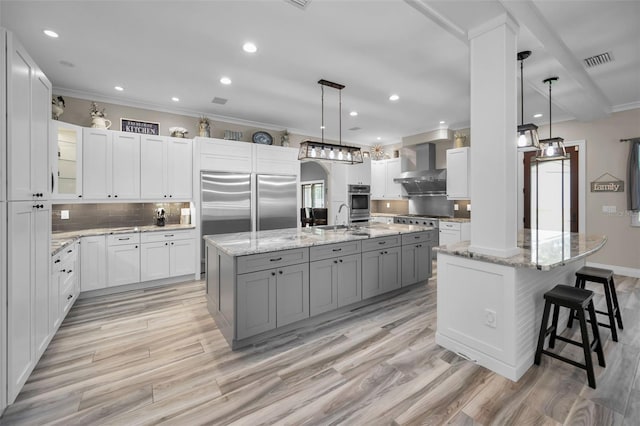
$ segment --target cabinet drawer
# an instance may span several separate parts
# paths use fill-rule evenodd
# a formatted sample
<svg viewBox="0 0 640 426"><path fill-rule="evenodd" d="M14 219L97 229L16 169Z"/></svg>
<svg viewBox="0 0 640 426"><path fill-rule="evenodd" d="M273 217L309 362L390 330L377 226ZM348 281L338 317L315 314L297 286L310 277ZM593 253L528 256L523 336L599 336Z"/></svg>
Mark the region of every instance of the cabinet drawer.
<svg viewBox="0 0 640 426"><path fill-rule="evenodd" d="M435 241L435 232L431 231L422 232L407 234L402 234L402 244L405 245L416 243L426 242L431 241Z"/></svg>
<svg viewBox="0 0 640 426"><path fill-rule="evenodd" d="M126 233L124 234L115 234L107 236L107 245L112 246L128 244L136 243L140 243L140 233Z"/></svg>
<svg viewBox="0 0 640 426"><path fill-rule="evenodd" d="M187 239L195 239L195 231L189 230L187 231L157 231L145 232L141 234L140 239L140 243L156 242L160 242L180 240Z"/></svg>
<svg viewBox="0 0 640 426"><path fill-rule="evenodd" d="M320 246L315 246L310 248L310 260L313 261L320 260L353 254L361 252L361 241L352 241L350 242L324 245Z"/></svg>
<svg viewBox="0 0 640 426"><path fill-rule="evenodd" d="M237 262L237 273L240 274L258 271L278 267L292 265L300 263L308 262L309 258L309 248L302 248L261 254L242 256L238 257Z"/></svg>
<svg viewBox="0 0 640 426"><path fill-rule="evenodd" d="M68 262L75 262L77 258L78 254L78 247L77 243L75 243L71 245L62 249L60 253L60 258L61 262L65 263Z"/></svg>
<svg viewBox="0 0 640 426"><path fill-rule="evenodd" d="M401 235L394 235L394 236L375 238L366 240L362 242L362 251L365 252L369 251L376 250L383 248L393 247L401 245Z"/></svg>
<svg viewBox="0 0 640 426"><path fill-rule="evenodd" d="M459 230L461 229L461 223L457 222L445 222L441 221L438 226L442 229Z"/></svg>

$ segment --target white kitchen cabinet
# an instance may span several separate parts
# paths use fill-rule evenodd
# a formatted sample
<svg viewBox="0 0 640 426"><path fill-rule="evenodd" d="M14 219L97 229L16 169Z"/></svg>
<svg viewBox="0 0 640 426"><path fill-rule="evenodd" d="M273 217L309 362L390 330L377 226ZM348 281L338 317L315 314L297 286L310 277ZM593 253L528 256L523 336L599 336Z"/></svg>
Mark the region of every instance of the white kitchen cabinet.
<svg viewBox="0 0 640 426"><path fill-rule="evenodd" d="M140 198L140 135L131 133L112 131L102 129L84 128L83 133L83 147L82 151L83 173L83 199L107 199L130 200Z"/></svg>
<svg viewBox="0 0 640 426"><path fill-rule="evenodd" d="M456 243L469 240L470 238L470 222L450 222L441 220L439 224L439 244L444 245Z"/></svg>
<svg viewBox="0 0 640 426"><path fill-rule="evenodd" d="M141 234L141 241L140 270L140 281L142 282L180 276L195 273L195 233L192 231L171 231L165 232L160 231Z"/></svg>
<svg viewBox="0 0 640 426"><path fill-rule="evenodd" d="M7 202L0 202L0 318L2 318L4 324L6 324L7 314L7 286L6 253L7 233L6 228L7 220L6 212ZM7 335L6 337L7 325L0 327L0 412L2 412L6 406L7 374ZM2 42L4 33L0 29L0 46L4 44ZM2 65L0 62L0 79L2 76ZM0 81L0 92L2 92L2 81ZM0 134L0 141L4 138ZM0 160L4 157L0 154ZM3 121L0 116L0 123Z"/></svg>
<svg viewBox="0 0 640 426"><path fill-rule="evenodd" d="M70 200L82 198L82 140L83 128L75 125L55 120L50 120L50 136L51 140L50 147L51 154L52 184L52 198Z"/></svg>
<svg viewBox="0 0 640 426"><path fill-rule="evenodd" d="M333 203L348 203L348 186L347 182L348 168L350 166L343 163L334 162L330 164L329 185L329 201ZM329 213L337 214L337 210L333 210L334 211Z"/></svg>
<svg viewBox="0 0 640 426"><path fill-rule="evenodd" d="M189 139L158 136L142 135L141 140L141 198L158 200L165 199L183 199L190 200L192 196L193 177L192 156L192 149L193 141Z"/></svg>
<svg viewBox="0 0 640 426"><path fill-rule="evenodd" d="M447 198L451 200L462 199L470 199L469 185L470 157L469 153L470 147L463 147L461 148L448 149L446 152L447 170Z"/></svg>
<svg viewBox="0 0 640 426"><path fill-rule="evenodd" d="M373 222L381 223L386 224L393 224L395 219L391 216L371 216L370 221Z"/></svg>
<svg viewBox="0 0 640 426"><path fill-rule="evenodd" d="M371 185L372 177L371 162L370 158L364 158L363 163L350 165L347 165L347 180L348 184L367 185Z"/></svg>
<svg viewBox="0 0 640 426"><path fill-rule="evenodd" d="M80 244L80 252L81 256L80 269L80 288L82 292L87 291L101 289L107 287L107 259L106 240L104 235L96 236L82 237Z"/></svg>
<svg viewBox="0 0 640 426"><path fill-rule="evenodd" d="M253 144L219 139L198 137L193 140L198 150L199 170L238 172L244 172L251 173L253 170Z"/></svg>
<svg viewBox="0 0 640 426"><path fill-rule="evenodd" d="M402 188L401 184L396 183L392 180L401 174L401 158L394 158L392 159L373 161L371 164L371 189L372 199L397 200L402 199Z"/></svg>
<svg viewBox="0 0 640 426"><path fill-rule="evenodd" d="M51 264L56 270L52 272L52 278L55 277L57 286L52 287L53 293L51 299L52 310L56 310L56 313L53 330L51 332L51 338L77 299L80 292L79 273L79 244L76 242L69 246L64 248L57 259L61 262Z"/></svg>
<svg viewBox="0 0 640 426"><path fill-rule="evenodd" d="M6 68L7 136L6 141L7 147L7 200L12 201L22 201L36 199L48 199L50 195L48 147L49 135L49 120L51 113L51 84L22 46L11 33L6 32L6 43Z"/></svg>
<svg viewBox="0 0 640 426"><path fill-rule="evenodd" d="M298 159L298 149L294 148L255 144L253 147L255 171L257 173L300 175L300 162Z"/></svg>
<svg viewBox="0 0 640 426"><path fill-rule="evenodd" d="M8 402L12 403L30 374L49 339L52 326L50 322L50 263L51 203L44 201L8 202L7 275L8 279L7 304L7 313L8 365L7 369L8 391Z"/></svg>
<svg viewBox="0 0 640 426"><path fill-rule="evenodd" d="M378 295L401 287L401 259L402 251L400 245L392 246L390 240L382 238L376 238L367 241L369 246L379 243L386 242L374 250L364 251L368 249L363 244L362 263L362 298L364 299Z"/></svg>
<svg viewBox="0 0 640 426"><path fill-rule="evenodd" d="M136 283L140 281L140 242L138 233L132 233L130 234L124 234L112 235L107 237L107 286L110 287L128 284Z"/></svg>

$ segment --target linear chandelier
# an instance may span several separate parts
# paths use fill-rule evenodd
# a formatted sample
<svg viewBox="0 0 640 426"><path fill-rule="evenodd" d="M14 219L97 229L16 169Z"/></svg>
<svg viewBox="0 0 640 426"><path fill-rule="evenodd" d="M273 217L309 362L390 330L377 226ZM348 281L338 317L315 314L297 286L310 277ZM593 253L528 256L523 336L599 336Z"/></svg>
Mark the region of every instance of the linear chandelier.
<svg viewBox="0 0 640 426"><path fill-rule="evenodd" d="M358 147L342 145L341 136L341 121L342 113L341 90L346 86L322 79L317 82L321 85L321 103L322 107L321 122L321 141L316 141L308 140L301 142L298 157L299 160L324 160L342 162L350 164L363 163L363 157L361 149ZM324 141L324 87L327 86L339 90L339 144L328 143Z"/></svg>

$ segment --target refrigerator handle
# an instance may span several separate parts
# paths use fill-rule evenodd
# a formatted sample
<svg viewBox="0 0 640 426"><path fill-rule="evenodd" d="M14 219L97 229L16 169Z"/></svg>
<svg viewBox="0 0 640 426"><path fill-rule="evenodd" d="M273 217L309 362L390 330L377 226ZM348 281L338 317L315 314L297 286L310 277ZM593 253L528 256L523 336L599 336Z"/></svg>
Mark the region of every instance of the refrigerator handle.
<svg viewBox="0 0 640 426"><path fill-rule="evenodd" d="M258 174L252 174L253 179L252 180L252 193L255 194L255 210L254 225L255 231L260 231L260 220L259 222L260 214L260 199L258 187Z"/></svg>

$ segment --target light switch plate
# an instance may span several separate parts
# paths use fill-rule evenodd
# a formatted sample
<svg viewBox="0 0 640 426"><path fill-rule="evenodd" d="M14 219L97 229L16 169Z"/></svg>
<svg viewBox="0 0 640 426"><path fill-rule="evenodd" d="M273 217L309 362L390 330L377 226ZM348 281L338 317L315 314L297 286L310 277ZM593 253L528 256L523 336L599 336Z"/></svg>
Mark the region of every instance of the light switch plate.
<svg viewBox="0 0 640 426"><path fill-rule="evenodd" d="M64 220L68 220L69 218L69 210L61 210L61 219Z"/></svg>
<svg viewBox="0 0 640 426"><path fill-rule="evenodd" d="M471 211L471 204L468 204L467 207L467 211Z"/></svg>
<svg viewBox="0 0 640 426"><path fill-rule="evenodd" d="M615 205L611 206L602 205L602 212L605 213L616 213L617 210Z"/></svg>
<svg viewBox="0 0 640 426"><path fill-rule="evenodd" d="M459 210L459 206L456 202L456 204L454 204L454 211L458 211Z"/></svg>

